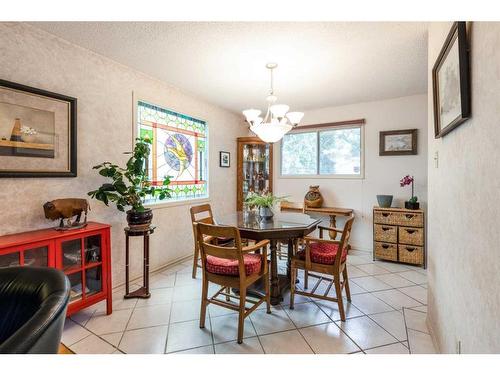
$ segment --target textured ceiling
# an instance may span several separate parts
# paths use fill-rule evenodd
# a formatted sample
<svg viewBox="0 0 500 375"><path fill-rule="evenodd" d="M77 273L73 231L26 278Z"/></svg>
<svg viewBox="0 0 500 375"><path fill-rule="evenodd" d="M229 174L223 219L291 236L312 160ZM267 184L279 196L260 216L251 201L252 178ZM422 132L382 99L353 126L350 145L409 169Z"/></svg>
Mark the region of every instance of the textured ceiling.
<svg viewBox="0 0 500 375"><path fill-rule="evenodd" d="M316 108L390 98L427 92L427 23L363 22L294 23L146 22L44 22L30 24L157 78L215 104L236 112L249 107L264 108L269 85L268 73L264 66L268 62L277 62L279 66L275 74L275 92L281 102L287 103L295 110Z"/></svg>

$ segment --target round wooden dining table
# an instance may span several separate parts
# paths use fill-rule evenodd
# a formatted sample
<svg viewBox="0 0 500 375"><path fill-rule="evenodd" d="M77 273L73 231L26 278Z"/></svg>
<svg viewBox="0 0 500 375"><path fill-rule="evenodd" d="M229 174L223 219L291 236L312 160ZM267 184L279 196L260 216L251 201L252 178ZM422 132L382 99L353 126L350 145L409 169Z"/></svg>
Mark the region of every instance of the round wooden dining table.
<svg viewBox="0 0 500 375"><path fill-rule="evenodd" d="M320 219L313 219L309 215L301 213L277 213L270 219L263 219L252 212L245 212L239 211L233 214L225 216L216 221L218 225L225 225L239 228L241 238L244 238L258 241L266 239L270 241L270 282L271 304L276 305L280 303L283 299L283 294L286 289L290 287L290 265L296 239L301 238L313 232L321 221ZM286 274L278 274L278 258L277 253L279 241L287 242L288 246L288 253L287 270Z"/></svg>

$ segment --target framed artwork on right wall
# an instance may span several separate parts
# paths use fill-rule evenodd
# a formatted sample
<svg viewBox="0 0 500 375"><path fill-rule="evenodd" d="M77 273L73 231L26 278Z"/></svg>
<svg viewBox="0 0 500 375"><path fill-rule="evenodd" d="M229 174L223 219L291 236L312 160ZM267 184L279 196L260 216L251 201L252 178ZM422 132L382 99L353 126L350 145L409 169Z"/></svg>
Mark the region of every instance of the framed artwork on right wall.
<svg viewBox="0 0 500 375"><path fill-rule="evenodd" d="M450 31L439 54L432 71L433 89L434 116L435 138L444 136L464 122L471 116L470 82L469 61L469 55L466 26L466 22L455 22Z"/></svg>

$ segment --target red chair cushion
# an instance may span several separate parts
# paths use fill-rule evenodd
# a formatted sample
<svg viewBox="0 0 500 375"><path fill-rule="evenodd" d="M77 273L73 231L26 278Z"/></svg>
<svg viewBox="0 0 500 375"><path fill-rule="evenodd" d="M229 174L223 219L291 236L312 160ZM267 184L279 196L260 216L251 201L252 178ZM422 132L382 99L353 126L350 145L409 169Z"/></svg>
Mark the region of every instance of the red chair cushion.
<svg viewBox="0 0 500 375"><path fill-rule="evenodd" d="M208 255L206 262L206 270L211 273L223 275L235 276L239 276L238 260L226 259ZM244 254L243 256L245 268L246 275L248 276L258 272L261 270L261 255L257 254Z"/></svg>
<svg viewBox="0 0 500 375"><path fill-rule="evenodd" d="M310 242L310 252L311 262L315 263L326 264L333 264L338 250L339 246L338 244L319 242ZM305 249L299 251L298 255L300 259L305 259ZM347 256L347 252L348 251L344 250L342 255L341 262L345 262Z"/></svg>

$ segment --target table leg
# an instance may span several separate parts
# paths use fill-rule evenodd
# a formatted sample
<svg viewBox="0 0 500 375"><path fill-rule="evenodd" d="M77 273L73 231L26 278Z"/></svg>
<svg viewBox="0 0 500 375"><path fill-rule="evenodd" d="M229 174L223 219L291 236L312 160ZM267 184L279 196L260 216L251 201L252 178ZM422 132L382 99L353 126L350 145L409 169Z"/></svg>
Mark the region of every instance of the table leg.
<svg viewBox="0 0 500 375"><path fill-rule="evenodd" d="M270 276L271 280L271 304L276 305L280 303L282 299L280 292L278 273L277 260L277 240L270 240L271 262Z"/></svg>
<svg viewBox="0 0 500 375"><path fill-rule="evenodd" d="M295 240L290 238L288 241L288 249L287 253L288 257L287 262L287 270L286 274L288 279L292 278L291 277L291 259L293 255L294 241Z"/></svg>
<svg viewBox="0 0 500 375"><path fill-rule="evenodd" d="M129 237L130 236L126 235L126 258L125 271L126 275L125 276L126 281L125 286L125 295L128 295L129 293Z"/></svg>
<svg viewBox="0 0 500 375"><path fill-rule="evenodd" d="M144 282L145 294L149 296L149 235L145 235L144 238Z"/></svg>

